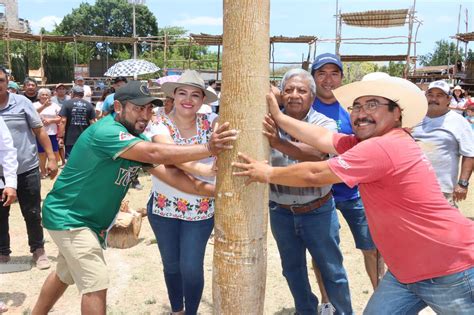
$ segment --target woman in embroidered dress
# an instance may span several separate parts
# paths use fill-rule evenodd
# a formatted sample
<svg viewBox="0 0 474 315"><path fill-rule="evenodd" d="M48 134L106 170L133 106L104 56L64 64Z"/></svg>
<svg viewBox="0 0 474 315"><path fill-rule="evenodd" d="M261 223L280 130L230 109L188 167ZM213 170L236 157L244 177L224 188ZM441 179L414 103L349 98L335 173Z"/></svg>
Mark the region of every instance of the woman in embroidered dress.
<svg viewBox="0 0 474 315"><path fill-rule="evenodd" d="M153 187L151 197L148 203L148 218L156 238L163 263L164 275L173 314L181 314L192 315L197 313L204 285L203 263L206 245L213 228L214 197L189 194L167 184L156 177L152 176ZM217 100L217 96L210 91L206 90L204 82L196 71L186 70L177 82L167 82L162 85L162 90L166 96L174 98L174 109L168 114L159 111L157 119L149 128L148 136L155 142L182 144L203 144L208 143L217 115L213 114L202 114L197 112L203 104ZM210 157L204 160L174 165L191 176L208 183L215 183L215 172L213 168L215 157Z"/></svg>

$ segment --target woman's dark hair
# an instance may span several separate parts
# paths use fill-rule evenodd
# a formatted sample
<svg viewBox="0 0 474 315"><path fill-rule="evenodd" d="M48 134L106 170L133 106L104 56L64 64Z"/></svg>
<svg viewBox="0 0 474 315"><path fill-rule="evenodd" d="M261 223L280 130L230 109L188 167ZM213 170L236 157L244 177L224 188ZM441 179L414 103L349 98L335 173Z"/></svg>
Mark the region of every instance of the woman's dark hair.
<svg viewBox="0 0 474 315"><path fill-rule="evenodd" d="M453 90L452 95L452 97L457 101L455 102L459 102L460 100L459 98L458 100L458 96L457 98L455 91L457 90ZM457 89L461 92L459 97L462 98L464 97L462 90Z"/></svg>
<svg viewBox="0 0 474 315"><path fill-rule="evenodd" d="M102 101L103 102L108 95L115 92L116 91L112 88L106 88L102 94L99 101Z"/></svg>

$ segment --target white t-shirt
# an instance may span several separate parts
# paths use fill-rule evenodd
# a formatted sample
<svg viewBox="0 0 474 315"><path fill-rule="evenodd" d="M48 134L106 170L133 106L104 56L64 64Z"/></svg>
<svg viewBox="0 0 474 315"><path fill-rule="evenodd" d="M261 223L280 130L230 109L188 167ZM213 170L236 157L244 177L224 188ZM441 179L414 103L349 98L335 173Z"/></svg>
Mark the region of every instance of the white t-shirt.
<svg viewBox="0 0 474 315"><path fill-rule="evenodd" d="M444 115L433 118L425 117L420 125L414 129L412 134L415 139L423 142L422 146L425 154L432 164L443 193L453 193L454 189L456 185L459 171L459 162L460 156L474 157L474 133L467 120L453 111L449 111Z"/></svg>
<svg viewBox="0 0 474 315"><path fill-rule="evenodd" d="M49 106L43 109L39 114L42 120L45 118L49 119L52 118L57 118L60 110L61 109L60 105L57 104L52 102ZM48 135L56 135L58 131L58 127L57 124L53 123L46 126L45 124L44 128ZM38 102L33 103L35 109L41 108L39 107L43 106Z"/></svg>
<svg viewBox="0 0 474 315"><path fill-rule="evenodd" d="M459 98L458 102L453 96L451 99L450 105L449 105L451 109L452 110L457 113L462 115L463 113L466 100L463 98Z"/></svg>

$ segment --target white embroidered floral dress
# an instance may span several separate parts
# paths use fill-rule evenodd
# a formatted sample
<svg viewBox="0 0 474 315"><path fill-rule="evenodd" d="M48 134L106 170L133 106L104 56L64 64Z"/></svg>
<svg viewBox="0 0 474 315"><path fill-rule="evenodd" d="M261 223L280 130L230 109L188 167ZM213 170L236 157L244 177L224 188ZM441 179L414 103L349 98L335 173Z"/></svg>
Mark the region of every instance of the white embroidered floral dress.
<svg viewBox="0 0 474 315"><path fill-rule="evenodd" d="M152 213L163 217L174 218L189 221L198 221L208 219L212 217L214 213L214 198L189 194L181 191L163 182L154 176L152 176L152 190L153 204ZM197 134L190 138L182 138L178 129L168 116L163 113L159 113L156 121L152 123L147 129L146 135L150 138L156 135L169 135L177 145L202 144L209 142L211 134L211 127L213 120L218 116L215 114L197 114L196 122ZM215 183L215 177L208 177L194 176L199 179L211 183ZM212 165L214 158L210 157L199 161L199 162Z"/></svg>

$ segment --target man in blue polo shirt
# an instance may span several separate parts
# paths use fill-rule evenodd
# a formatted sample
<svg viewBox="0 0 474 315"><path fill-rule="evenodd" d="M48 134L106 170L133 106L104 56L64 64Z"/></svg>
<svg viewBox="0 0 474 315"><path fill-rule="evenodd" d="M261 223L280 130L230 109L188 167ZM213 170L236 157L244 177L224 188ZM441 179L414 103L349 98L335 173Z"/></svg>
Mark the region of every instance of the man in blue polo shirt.
<svg viewBox="0 0 474 315"><path fill-rule="evenodd" d="M317 56L311 68L311 73L316 84L316 98L312 106L317 111L336 121L338 132L346 134L353 134L348 112L340 105L331 91L341 86L343 75L343 66L340 60L335 54L325 53ZM357 187L350 188L343 183L333 185L332 190L336 204L336 208L340 210L348 224L355 240L356 248L360 249L364 256L365 267L374 289L378 285L377 263L377 252L369 231L363 204ZM320 273L314 260L313 264L318 281L321 290L323 303L325 293L320 280Z"/></svg>

